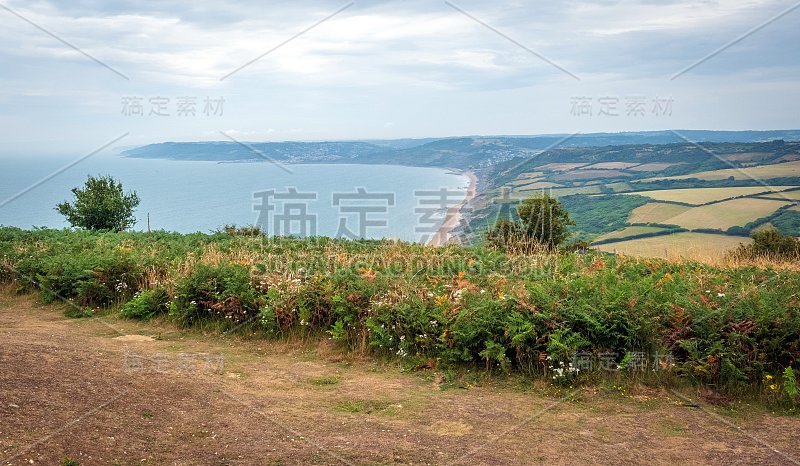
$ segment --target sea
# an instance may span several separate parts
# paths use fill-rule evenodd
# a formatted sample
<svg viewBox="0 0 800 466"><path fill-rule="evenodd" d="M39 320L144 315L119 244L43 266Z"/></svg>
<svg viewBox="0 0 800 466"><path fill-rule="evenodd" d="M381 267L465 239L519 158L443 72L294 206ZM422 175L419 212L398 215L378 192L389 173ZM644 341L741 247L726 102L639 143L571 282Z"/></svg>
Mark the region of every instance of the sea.
<svg viewBox="0 0 800 466"><path fill-rule="evenodd" d="M276 164L268 162L227 163L133 158L111 155L98 155L91 157L0 157L0 225L27 228L37 227L66 228L70 224L54 209L59 202L72 199L71 188L83 186L88 176L110 175L122 183L124 190L135 191L140 199L133 230L163 230L181 232L211 232L228 225L257 226L270 235L319 236L378 239L389 238L425 243L443 222L445 212L463 200L470 181L465 175L444 169L383 165L309 164Z"/></svg>

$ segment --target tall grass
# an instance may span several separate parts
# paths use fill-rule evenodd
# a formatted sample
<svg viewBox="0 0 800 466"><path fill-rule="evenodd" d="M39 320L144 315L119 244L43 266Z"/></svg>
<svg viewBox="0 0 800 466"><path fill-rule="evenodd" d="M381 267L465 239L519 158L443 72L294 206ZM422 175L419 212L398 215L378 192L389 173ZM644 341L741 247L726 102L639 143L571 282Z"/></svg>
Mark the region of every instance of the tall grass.
<svg viewBox="0 0 800 466"><path fill-rule="evenodd" d="M394 241L342 241L325 238L297 239L224 234L108 233L0 228L0 279L23 290L38 290L46 300L64 299L91 308L119 305L126 316L140 318L163 315L181 325L234 330L240 327L276 338L296 333L311 338L332 338L353 351L401 358L409 365L478 366L492 372L518 372L546 377L554 384L569 384L618 378L625 374L663 381L681 379L727 393L765 392L781 403L797 402L796 380L784 377L800 356L800 273L794 265L731 258L712 264L682 259L678 261L605 255L600 253L503 252L483 247L428 247Z"/></svg>

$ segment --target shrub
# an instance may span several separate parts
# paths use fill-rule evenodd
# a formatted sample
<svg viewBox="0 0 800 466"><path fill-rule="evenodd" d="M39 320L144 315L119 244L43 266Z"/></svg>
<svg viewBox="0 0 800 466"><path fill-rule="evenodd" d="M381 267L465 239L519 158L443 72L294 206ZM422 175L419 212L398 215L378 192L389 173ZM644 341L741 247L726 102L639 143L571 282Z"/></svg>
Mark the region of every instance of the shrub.
<svg viewBox="0 0 800 466"><path fill-rule="evenodd" d="M121 314L127 318L148 320L159 314L166 313L169 309L169 297L166 291L162 289L156 289L143 291L136 295L122 307Z"/></svg>
<svg viewBox="0 0 800 466"><path fill-rule="evenodd" d="M791 236L783 234L775 228L770 227L757 230L752 235L753 243L747 245L743 245L733 252L734 256L747 259L762 257L773 259L800 260L800 240Z"/></svg>
<svg viewBox="0 0 800 466"><path fill-rule="evenodd" d="M217 318L223 318L235 323L240 323L253 317L257 314L262 301L255 290L251 285L249 270L242 265L229 263L223 263L216 265L198 264L188 276L179 280L176 287L176 295L170 307L170 315L183 324L191 324L201 320L207 320Z"/></svg>

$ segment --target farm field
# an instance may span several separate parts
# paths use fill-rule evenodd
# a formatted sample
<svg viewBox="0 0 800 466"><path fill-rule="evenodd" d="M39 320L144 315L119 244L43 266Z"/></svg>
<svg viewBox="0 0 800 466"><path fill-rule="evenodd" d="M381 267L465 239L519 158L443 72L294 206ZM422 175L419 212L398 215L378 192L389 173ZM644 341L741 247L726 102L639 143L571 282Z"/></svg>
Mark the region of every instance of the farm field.
<svg viewBox="0 0 800 466"><path fill-rule="evenodd" d="M582 169L603 169L612 170L629 169L641 164L636 162L623 162L613 161L611 162L602 162L579 168Z"/></svg>
<svg viewBox="0 0 800 466"><path fill-rule="evenodd" d="M765 194L757 197L765 198L783 200L800 200L800 190L794 190L792 191L782 192L779 194Z"/></svg>
<svg viewBox="0 0 800 466"><path fill-rule="evenodd" d="M690 232L681 232L673 234L630 240L594 246L594 248L602 251L641 257L676 258L696 259L700 260L715 257L720 257L742 244L748 244L753 241L749 238L714 234Z"/></svg>
<svg viewBox="0 0 800 466"><path fill-rule="evenodd" d="M781 207L785 206L789 202L769 199L747 198L740 198L704 206L694 207L671 218L662 220L662 223L674 224L687 229L695 229L708 228L725 230L734 226L743 226L752 221L768 216Z"/></svg>
<svg viewBox="0 0 800 466"><path fill-rule="evenodd" d="M653 202L644 205L633 210L628 220L628 223L670 223L666 221L689 210L691 207L681 205Z"/></svg>
<svg viewBox="0 0 800 466"><path fill-rule="evenodd" d="M528 191L559 187L563 186L563 185L556 183L545 181L538 181L533 183L524 185L517 188L518 191Z"/></svg>
<svg viewBox="0 0 800 466"><path fill-rule="evenodd" d="M553 180L557 181L578 180L600 179L605 178L612 178L629 177L631 175L619 170L603 169L581 169L577 170L572 170L561 173L553 177Z"/></svg>
<svg viewBox="0 0 800 466"><path fill-rule="evenodd" d="M558 171L565 171L577 169L585 166L590 164L587 163L550 163L545 165L537 166L535 170L541 170L549 172Z"/></svg>
<svg viewBox="0 0 800 466"><path fill-rule="evenodd" d="M679 202L696 205L728 199L736 197L753 195L770 191L777 192L795 188L794 186L778 186L769 188L761 186L755 187L706 188L667 189L667 190L643 191L624 194L634 194L649 197L655 200ZM793 193L800 200L800 191ZM782 195L777 198L784 197Z"/></svg>
<svg viewBox="0 0 800 466"><path fill-rule="evenodd" d="M628 170L640 172L659 172L677 164L672 163L664 163L655 162L651 163L646 163L632 167L628 168Z"/></svg>
<svg viewBox="0 0 800 466"><path fill-rule="evenodd" d="M637 235L668 231L664 228L651 226L640 226L631 226L602 235L596 238L595 241L599 241L611 239L624 238Z"/></svg>
<svg viewBox="0 0 800 466"><path fill-rule="evenodd" d="M771 178L786 177L796 177L800 176L800 161L787 162L743 168L727 169L700 172L677 176L648 178L642 181L667 180L675 180L695 178L706 180L724 180L732 177L736 180L766 180Z"/></svg>

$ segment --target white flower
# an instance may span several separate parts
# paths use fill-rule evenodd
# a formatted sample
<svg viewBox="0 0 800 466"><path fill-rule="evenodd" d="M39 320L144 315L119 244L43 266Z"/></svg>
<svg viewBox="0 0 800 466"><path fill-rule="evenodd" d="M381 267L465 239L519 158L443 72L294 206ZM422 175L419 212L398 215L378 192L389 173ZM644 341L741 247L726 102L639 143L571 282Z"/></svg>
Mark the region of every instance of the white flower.
<svg viewBox="0 0 800 466"><path fill-rule="evenodd" d="M717 293L717 297L725 297L725 294L723 293Z"/></svg>

